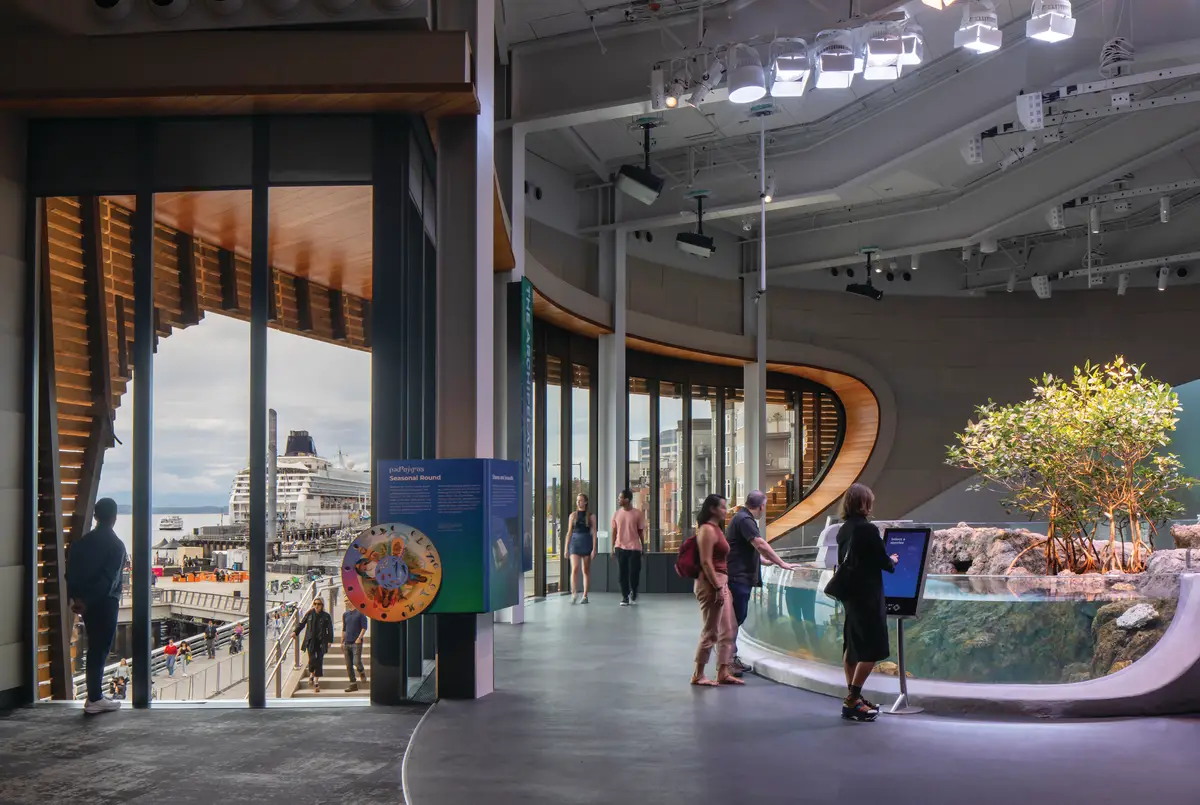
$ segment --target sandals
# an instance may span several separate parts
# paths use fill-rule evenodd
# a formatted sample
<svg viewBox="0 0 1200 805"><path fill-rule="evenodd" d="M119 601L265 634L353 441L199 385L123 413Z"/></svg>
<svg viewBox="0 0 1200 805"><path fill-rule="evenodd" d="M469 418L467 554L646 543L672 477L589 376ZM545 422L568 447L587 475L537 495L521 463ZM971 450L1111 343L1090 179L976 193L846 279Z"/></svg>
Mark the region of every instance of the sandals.
<svg viewBox="0 0 1200 805"><path fill-rule="evenodd" d="M694 686L709 687L717 687L719 683L712 680L703 675L693 674L690 684Z"/></svg>

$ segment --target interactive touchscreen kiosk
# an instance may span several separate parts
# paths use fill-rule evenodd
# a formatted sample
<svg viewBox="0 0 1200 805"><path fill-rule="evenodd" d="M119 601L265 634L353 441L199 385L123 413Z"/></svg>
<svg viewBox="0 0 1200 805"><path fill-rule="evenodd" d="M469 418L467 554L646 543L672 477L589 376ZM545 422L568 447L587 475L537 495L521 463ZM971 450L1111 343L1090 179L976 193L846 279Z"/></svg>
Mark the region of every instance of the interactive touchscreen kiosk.
<svg viewBox="0 0 1200 805"><path fill-rule="evenodd" d="M884 535L885 551L889 556L899 556L894 573L884 573L884 588L887 614L892 617L905 618L916 616L925 583L925 568L931 537L931 529L916 527L886 528Z"/></svg>
<svg viewBox="0 0 1200 805"><path fill-rule="evenodd" d="M888 555L897 557L895 572L883 574L887 615L896 618L898 669L900 696L887 712L901 715L921 712L922 708L909 705L904 640L904 619L916 616L924 588L926 562L932 533L930 528L910 527L894 527L884 530L884 548Z"/></svg>

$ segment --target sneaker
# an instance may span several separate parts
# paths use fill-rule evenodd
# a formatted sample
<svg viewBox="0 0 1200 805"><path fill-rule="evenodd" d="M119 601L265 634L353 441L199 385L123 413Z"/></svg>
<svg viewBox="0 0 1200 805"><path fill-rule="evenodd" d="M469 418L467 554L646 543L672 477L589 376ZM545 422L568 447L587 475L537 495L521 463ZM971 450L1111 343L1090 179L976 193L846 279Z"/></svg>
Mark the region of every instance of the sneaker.
<svg viewBox="0 0 1200 805"><path fill-rule="evenodd" d="M359 690L359 686L355 683L351 683L345 690L347 692L355 692Z"/></svg>
<svg viewBox="0 0 1200 805"><path fill-rule="evenodd" d="M738 673L752 672L754 667L745 663L739 657L735 656L732 665Z"/></svg>
<svg viewBox="0 0 1200 805"><path fill-rule="evenodd" d="M636 606L638 596L636 591L631 593L630 603Z"/></svg>
<svg viewBox="0 0 1200 805"><path fill-rule="evenodd" d="M581 599L580 603L584 604L588 604L589 600L587 596L585 594Z"/></svg>
<svg viewBox="0 0 1200 805"><path fill-rule="evenodd" d="M846 720L861 722L873 722L877 717L878 713L869 709L865 702L861 698L851 703L843 702L841 717Z"/></svg>
<svg viewBox="0 0 1200 805"><path fill-rule="evenodd" d="M627 598L622 598L619 605L622 607L626 607L630 606L630 602Z"/></svg>
<svg viewBox="0 0 1200 805"><path fill-rule="evenodd" d="M865 698L860 698L860 702L865 705L867 709L876 715L880 712L880 706L871 702Z"/></svg>
<svg viewBox="0 0 1200 805"><path fill-rule="evenodd" d="M94 701L88 701L85 705L84 712L88 714L97 714L116 711L120 709L121 703L115 700L107 698L101 698L100 700Z"/></svg>

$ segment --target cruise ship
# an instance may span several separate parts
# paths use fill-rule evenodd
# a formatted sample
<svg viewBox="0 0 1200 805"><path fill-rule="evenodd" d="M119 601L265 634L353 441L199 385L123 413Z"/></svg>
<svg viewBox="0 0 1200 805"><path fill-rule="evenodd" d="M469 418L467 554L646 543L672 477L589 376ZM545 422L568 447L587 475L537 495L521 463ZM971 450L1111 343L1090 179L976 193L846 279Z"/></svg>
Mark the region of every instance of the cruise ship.
<svg viewBox="0 0 1200 805"><path fill-rule="evenodd" d="M341 455L336 463L317 455L315 442L307 431L291 431L288 436L285 454L278 458L276 479L278 524L284 528L327 527L350 527L369 519L370 472L347 466ZM235 478L231 492L229 510L233 525L249 523L249 469L243 469Z"/></svg>

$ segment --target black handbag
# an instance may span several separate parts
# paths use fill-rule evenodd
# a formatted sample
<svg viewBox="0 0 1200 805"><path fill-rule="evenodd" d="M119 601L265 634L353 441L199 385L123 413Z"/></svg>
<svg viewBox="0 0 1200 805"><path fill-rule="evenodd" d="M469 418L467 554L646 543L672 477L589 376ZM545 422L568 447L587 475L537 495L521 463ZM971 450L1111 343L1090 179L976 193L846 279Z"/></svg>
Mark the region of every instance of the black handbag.
<svg viewBox="0 0 1200 805"><path fill-rule="evenodd" d="M844 602L854 594L852 577L856 564L851 541L851 546L848 550L846 561L836 566L832 577L823 590L825 595L839 602Z"/></svg>

